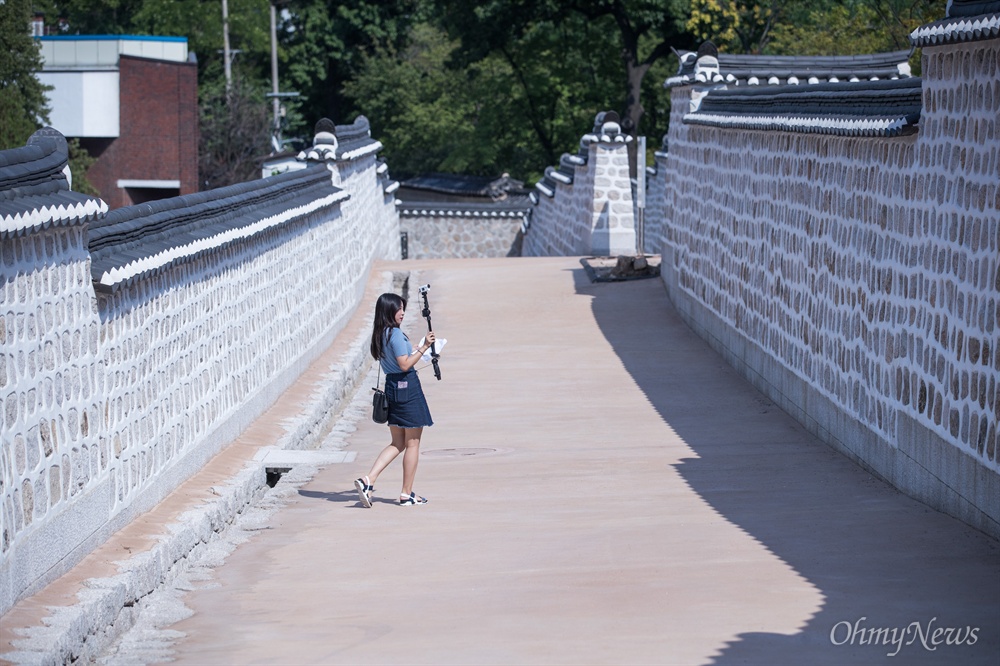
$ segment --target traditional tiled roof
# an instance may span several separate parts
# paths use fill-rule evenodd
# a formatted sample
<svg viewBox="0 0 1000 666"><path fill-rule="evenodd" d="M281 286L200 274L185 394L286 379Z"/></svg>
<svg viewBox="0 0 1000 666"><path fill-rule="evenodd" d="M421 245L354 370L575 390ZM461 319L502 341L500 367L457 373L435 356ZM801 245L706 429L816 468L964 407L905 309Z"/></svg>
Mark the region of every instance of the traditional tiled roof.
<svg viewBox="0 0 1000 666"><path fill-rule="evenodd" d="M384 194L387 195L393 194L400 187L400 183L394 180L389 176L388 165L382 160L377 160L376 174L379 181L382 186Z"/></svg>
<svg viewBox="0 0 1000 666"><path fill-rule="evenodd" d="M107 204L98 198L71 191L67 177L68 150L65 138L53 128L45 128L33 134L24 147L0 152L0 235L18 235L34 229L76 224L107 212Z"/></svg>
<svg viewBox="0 0 1000 666"><path fill-rule="evenodd" d="M523 186L522 182L512 179L505 174L497 178L488 176L474 176L457 174L431 173L407 179L401 182L401 187L410 191L416 191L411 198L416 199L420 198L420 191L424 191L429 193L462 197L471 197L488 198L494 200L505 198L511 190L520 190Z"/></svg>
<svg viewBox="0 0 1000 666"><path fill-rule="evenodd" d="M317 123L315 130L314 144L312 148L299 153L298 158L304 160L324 161L333 160L353 160L368 154L376 153L384 147L382 143L371 138L370 125L365 116L358 116L351 125L335 125L331 120L324 118Z"/></svg>
<svg viewBox="0 0 1000 666"><path fill-rule="evenodd" d="M92 276L96 290L111 292L132 280L164 269L173 264L264 232L314 211L347 199L347 193L332 185L331 175L324 165L315 165L308 168L214 190L141 204L115 210L91 226L89 243L92 260Z"/></svg>
<svg viewBox="0 0 1000 666"><path fill-rule="evenodd" d="M665 81L664 87L672 87L701 83L724 83L736 85L761 85L794 84L894 79L911 76L908 61L912 50L902 50L893 52L850 56L768 56L718 53L718 71L708 75L695 72L698 53L687 51L675 51L680 61L678 73Z"/></svg>
<svg viewBox="0 0 1000 666"><path fill-rule="evenodd" d="M523 218L530 215L531 205L526 195L519 195L506 201L480 204L470 203L426 202L401 202L399 206L399 212L401 216L414 217L458 217L481 218Z"/></svg>
<svg viewBox="0 0 1000 666"><path fill-rule="evenodd" d="M506 173L498 178L454 174L432 173L408 179L402 182L397 201L397 207L401 217L515 218L520 218L524 222L530 217L531 203L521 182L510 178Z"/></svg>
<svg viewBox="0 0 1000 666"><path fill-rule="evenodd" d="M714 90L703 98L697 111L684 115L684 123L733 128L816 133L855 136L893 136L905 132L918 121L921 111L921 81L918 77L897 80L791 86L742 87Z"/></svg>
<svg viewBox="0 0 1000 666"><path fill-rule="evenodd" d="M947 18L919 27L910 34L910 41L916 47L922 47L1000 38L1000 1L968 0L951 0L948 4Z"/></svg>

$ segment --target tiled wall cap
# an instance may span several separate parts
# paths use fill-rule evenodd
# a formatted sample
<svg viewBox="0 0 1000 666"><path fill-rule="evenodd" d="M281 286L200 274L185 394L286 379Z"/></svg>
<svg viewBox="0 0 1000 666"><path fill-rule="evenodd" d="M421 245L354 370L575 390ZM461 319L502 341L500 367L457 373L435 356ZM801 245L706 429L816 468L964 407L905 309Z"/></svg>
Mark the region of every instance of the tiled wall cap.
<svg viewBox="0 0 1000 666"><path fill-rule="evenodd" d="M976 17L962 18L948 18L919 27L910 34L910 42L915 47L924 47L969 42L988 39L995 39L1000 37L1000 11Z"/></svg>
<svg viewBox="0 0 1000 666"><path fill-rule="evenodd" d="M678 52L679 66L677 73L665 81L664 86L669 87L724 81L732 85L739 85L745 82L755 86L762 80L781 82L793 77L801 81L815 78L819 81L855 77L860 79L900 77L910 75L908 60L912 53L911 49L891 52L850 56L769 56L738 54L718 54L717 59L718 66L715 70L711 59L705 60L705 66L699 65L706 56L700 55L696 57L690 52Z"/></svg>

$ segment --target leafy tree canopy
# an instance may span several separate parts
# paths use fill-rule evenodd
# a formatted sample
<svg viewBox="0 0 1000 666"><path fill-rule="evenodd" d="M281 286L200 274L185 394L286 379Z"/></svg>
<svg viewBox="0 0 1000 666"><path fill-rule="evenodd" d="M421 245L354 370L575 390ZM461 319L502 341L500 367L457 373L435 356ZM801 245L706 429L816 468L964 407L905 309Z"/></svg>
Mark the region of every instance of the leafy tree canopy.
<svg viewBox="0 0 1000 666"><path fill-rule="evenodd" d="M401 175L440 170L493 176L503 172L531 181L564 152L573 152L598 111L619 110L626 130L650 136L649 151L667 131L670 95L661 84L677 67L669 48L694 49L707 38L729 53L846 55L906 48L912 28L944 16L946 0L758 0L749 4L730 0L340 0L275 0L280 19L278 28L280 88L301 97L283 102L288 111L284 133L308 138L316 121L324 115L341 124L366 114L393 170ZM218 93L222 76L222 17L220 0L35 0L31 6L46 13L46 22L72 33L185 35L199 62L203 132L261 122L269 125L271 104L263 95L270 87L270 0L228 0L234 72L241 79L239 95L231 107ZM30 82L14 87L0 62L0 113L13 118L1 126L13 128L18 117L44 118L44 100ZM219 159L248 160L244 152L229 153L203 136L202 147L213 152L212 184L249 170L221 167ZM21 13L17 20L0 11L0 29L19 34L29 7L27 0L6 0ZM11 49L30 56L32 49ZM222 123L226 109L233 117Z"/></svg>
<svg viewBox="0 0 1000 666"><path fill-rule="evenodd" d="M42 59L37 45L29 32L33 4L28 0L6 0L0 12L0 44L5 45L0 51L0 150L23 146L28 137L44 123L48 122L48 110L45 94L46 90L35 74L42 68Z"/></svg>
<svg viewBox="0 0 1000 666"><path fill-rule="evenodd" d="M280 77L282 90L299 93L301 100L297 106L300 113L311 120L309 126L322 117L328 117L338 123L348 122L350 113L358 114L344 94L344 87L365 65L366 59L377 52L398 53L404 49L410 36L410 28L419 18L419 3L415 0L296 0L283 6L279 40L282 44Z"/></svg>

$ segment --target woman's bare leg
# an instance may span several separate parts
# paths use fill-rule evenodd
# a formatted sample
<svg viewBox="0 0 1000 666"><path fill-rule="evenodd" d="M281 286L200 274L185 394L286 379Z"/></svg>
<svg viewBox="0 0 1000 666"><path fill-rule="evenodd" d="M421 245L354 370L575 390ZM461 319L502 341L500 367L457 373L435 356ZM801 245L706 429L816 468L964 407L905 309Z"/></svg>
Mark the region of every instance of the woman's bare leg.
<svg viewBox="0 0 1000 666"><path fill-rule="evenodd" d="M419 449L422 432L422 428L409 428L405 430L405 445L403 463L403 481L401 495L409 495L413 489L413 484L419 460Z"/></svg>
<svg viewBox="0 0 1000 666"><path fill-rule="evenodd" d="M406 429L395 426L389 426L392 439L391 443L382 450L373 463L368 475L370 485L374 486L376 479L384 470L399 454L403 452L406 446L405 437ZM404 478L405 476L405 455L404 457Z"/></svg>

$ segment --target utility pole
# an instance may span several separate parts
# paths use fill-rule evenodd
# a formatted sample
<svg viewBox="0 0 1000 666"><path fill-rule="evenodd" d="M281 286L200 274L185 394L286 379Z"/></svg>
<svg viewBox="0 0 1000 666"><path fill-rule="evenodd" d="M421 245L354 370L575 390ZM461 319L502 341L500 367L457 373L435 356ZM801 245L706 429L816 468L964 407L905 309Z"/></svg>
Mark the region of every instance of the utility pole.
<svg viewBox="0 0 1000 666"><path fill-rule="evenodd" d="M277 6L286 4L291 0L270 0L270 9L272 92L265 96L272 99L273 118L272 123L272 147L275 153L281 152L283 144L281 137L281 98L293 98L299 95L295 92L280 92L278 76L277 31Z"/></svg>
<svg viewBox="0 0 1000 666"><path fill-rule="evenodd" d="M276 15L276 6L274 0L270 1L270 26L271 48L272 97L273 117L272 133L275 138L280 137L280 107L278 73L277 40ZM276 148L276 152L280 150L280 138L278 138L279 144Z"/></svg>
<svg viewBox="0 0 1000 666"><path fill-rule="evenodd" d="M229 27L228 4L227 0L222 0L223 35L224 39L224 67L226 86L227 102L231 93L232 81L231 56L229 36Z"/></svg>

